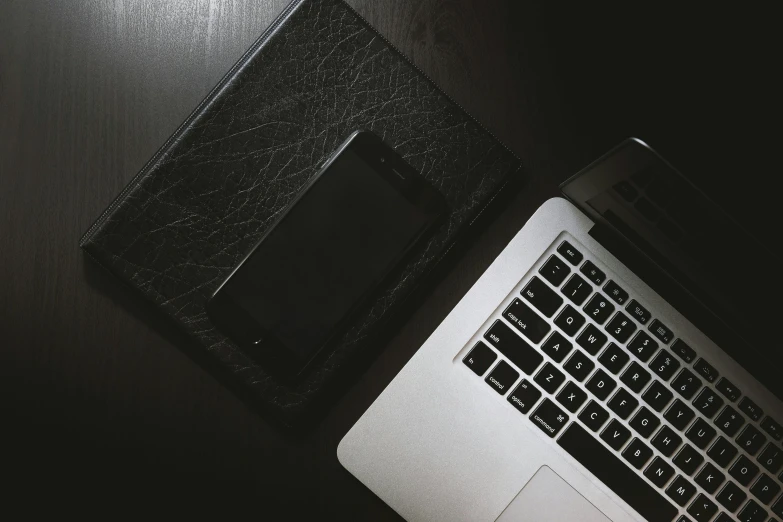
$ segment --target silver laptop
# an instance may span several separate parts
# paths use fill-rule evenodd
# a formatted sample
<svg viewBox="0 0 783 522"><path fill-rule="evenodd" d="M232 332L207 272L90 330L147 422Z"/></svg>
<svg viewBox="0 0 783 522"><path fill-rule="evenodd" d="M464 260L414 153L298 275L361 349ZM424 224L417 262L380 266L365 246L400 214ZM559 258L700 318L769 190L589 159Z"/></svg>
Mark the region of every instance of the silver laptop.
<svg viewBox="0 0 783 522"><path fill-rule="evenodd" d="M341 464L408 521L663 522L782 521L783 413L779 358L780 264L763 242L754 239L644 143L631 138L564 184L564 197L545 202L339 444L338 455Z"/></svg>

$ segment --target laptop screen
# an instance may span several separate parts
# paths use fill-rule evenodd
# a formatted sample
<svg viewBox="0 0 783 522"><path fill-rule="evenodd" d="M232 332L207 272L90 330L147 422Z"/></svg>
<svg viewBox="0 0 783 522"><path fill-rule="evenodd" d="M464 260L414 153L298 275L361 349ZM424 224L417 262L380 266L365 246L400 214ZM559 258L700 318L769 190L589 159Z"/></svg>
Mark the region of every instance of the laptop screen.
<svg viewBox="0 0 783 522"><path fill-rule="evenodd" d="M615 232L652 262L658 273L649 278L643 273L637 274L665 298L669 297L648 280L659 281L666 278L669 287L676 286L711 312L713 320L718 319L748 346L770 361L778 360L780 349L773 334L779 308L771 297L780 295L781 284L776 273L781 261L763 242L741 227L730 214L712 202L681 174L640 140L629 139L566 182L562 188L564 194L599 224ZM693 322L723 348L723 339L710 334L710 326ZM688 313L672 302L687 317L693 321Z"/></svg>

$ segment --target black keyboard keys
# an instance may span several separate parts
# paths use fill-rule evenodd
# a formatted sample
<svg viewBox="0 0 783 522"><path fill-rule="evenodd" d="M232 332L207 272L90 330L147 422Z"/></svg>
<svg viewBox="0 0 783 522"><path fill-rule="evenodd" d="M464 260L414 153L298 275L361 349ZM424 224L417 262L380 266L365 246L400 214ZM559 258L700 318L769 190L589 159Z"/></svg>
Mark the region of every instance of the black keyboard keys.
<svg viewBox="0 0 783 522"><path fill-rule="evenodd" d="M580 387L569 381L558 394L556 398L558 402L566 408L570 413L575 413L587 398L587 395Z"/></svg>
<svg viewBox="0 0 783 522"><path fill-rule="evenodd" d="M742 431L736 440L740 447L746 452L751 455L755 455L759 451L766 441L766 437L754 426L749 424Z"/></svg>
<svg viewBox="0 0 783 522"><path fill-rule="evenodd" d="M540 349L557 363L561 362L572 349L572 343L564 337L556 330L545 342Z"/></svg>
<svg viewBox="0 0 783 522"><path fill-rule="evenodd" d="M514 383L519 376L519 373L505 361L501 360L490 373L486 378L485 382L501 395L506 393L511 385Z"/></svg>
<svg viewBox="0 0 783 522"><path fill-rule="evenodd" d="M665 386L655 379L644 393L641 398L657 412L661 412L666 407L673 397L673 394L668 387Z"/></svg>
<svg viewBox="0 0 783 522"><path fill-rule="evenodd" d="M688 444L685 444L681 450L677 454L673 460L673 462L680 470L688 475L692 475L698 468L704 460L704 458L700 452Z"/></svg>
<svg viewBox="0 0 783 522"><path fill-rule="evenodd" d="M543 360L543 356L513 331L502 320L497 320L483 337L514 364L524 372L529 375L534 371Z"/></svg>
<svg viewBox="0 0 783 522"><path fill-rule="evenodd" d="M552 363L547 362L534 378L535 382L539 385L546 391L551 394L555 392L558 389L565 379L564 374L557 369Z"/></svg>
<svg viewBox="0 0 783 522"><path fill-rule="evenodd" d="M771 478L763 473L751 487L750 490L753 495L764 504L769 505L782 488Z"/></svg>
<svg viewBox="0 0 783 522"><path fill-rule="evenodd" d="M533 343L538 344L551 329L550 325L534 311L518 298L515 298L509 306L504 310L503 315L508 321Z"/></svg>
<svg viewBox="0 0 783 522"><path fill-rule="evenodd" d="M676 428L681 431L688 425L695 415L693 411L683 402L679 399L676 399L666 412L663 417Z"/></svg>
<svg viewBox="0 0 783 522"><path fill-rule="evenodd" d="M615 419L613 419L602 432L600 436L608 445L614 449L619 451L630 437L632 433L627 428Z"/></svg>
<svg viewBox="0 0 783 522"><path fill-rule="evenodd" d="M560 312L555 320L555 324L564 332L569 336L573 337L585 323L585 318L570 305L566 305L564 309Z"/></svg>
<svg viewBox="0 0 783 522"><path fill-rule="evenodd" d="M626 316L621 312L617 312L605 327L608 332L620 343L625 343L636 329L636 325Z"/></svg>
<svg viewBox="0 0 783 522"><path fill-rule="evenodd" d="M716 497L718 501L724 508L733 513L737 511L737 510L747 498L747 494L733 482L729 481L721 490Z"/></svg>
<svg viewBox="0 0 783 522"><path fill-rule="evenodd" d="M731 463L738 452L738 449L728 440L721 435L712 445L706 454L715 461L719 465L725 469Z"/></svg>
<svg viewBox="0 0 783 522"><path fill-rule="evenodd" d="M673 353L674 353L683 360L687 363L691 363L695 359L696 355L695 351L681 339L678 339L672 344L671 349Z"/></svg>
<svg viewBox="0 0 783 522"><path fill-rule="evenodd" d="M724 403L723 399L714 391L711 388L705 387L692 402L696 409L703 415L709 419L715 415Z"/></svg>
<svg viewBox="0 0 783 522"><path fill-rule="evenodd" d="M773 513L779 517L783 518L783 497L781 497L775 503L772 507L772 509Z"/></svg>
<svg viewBox="0 0 783 522"><path fill-rule="evenodd" d="M763 415L763 410L750 399L748 397L744 397L739 403L739 407L740 411L746 414L750 418L754 421L758 421Z"/></svg>
<svg viewBox="0 0 783 522"><path fill-rule="evenodd" d="M534 276L522 290L522 296L543 314L547 317L551 317L563 303L563 299L546 284L537 277Z"/></svg>
<svg viewBox="0 0 783 522"><path fill-rule="evenodd" d="M599 399L604 401L616 387L616 382L605 372L599 368L586 384L585 387Z"/></svg>
<svg viewBox="0 0 783 522"><path fill-rule="evenodd" d="M695 477L695 482L703 488L708 493L713 494L717 489L725 480L725 475L716 467L708 462Z"/></svg>
<svg viewBox="0 0 783 522"><path fill-rule="evenodd" d="M673 474L674 470L665 460L657 456L644 472L644 475L654 483L659 488L663 487Z"/></svg>
<svg viewBox="0 0 783 522"><path fill-rule="evenodd" d="M704 420L699 417L690 428L685 433L687 438L696 446L700 449L705 449L708 444L716 436L716 430Z"/></svg>
<svg viewBox="0 0 783 522"><path fill-rule="evenodd" d="M547 398L541 404L530 416L530 421L550 437L555 437L570 419L560 408Z"/></svg>
<svg viewBox="0 0 783 522"><path fill-rule="evenodd" d="M652 445L660 451L665 457L670 457L682 442L682 438L669 427L664 425L661 429L655 436L652 441Z"/></svg>
<svg viewBox="0 0 783 522"><path fill-rule="evenodd" d="M647 520L662 521L672 521L677 514L677 509L633 470L592 436L577 423L572 423L558 440L558 444L576 460Z"/></svg>
<svg viewBox="0 0 783 522"><path fill-rule="evenodd" d="M626 311L635 319L640 323L644 325L648 322L651 317L650 312L642 306L635 300L631 300L626 307Z"/></svg>
<svg viewBox="0 0 783 522"><path fill-rule="evenodd" d="M584 312L594 321L598 324L603 324L614 311L614 306L600 294L596 293L590 300L587 305L583 308Z"/></svg>
<svg viewBox="0 0 783 522"><path fill-rule="evenodd" d="M778 422L771 418L772 417L767 416L761 423L761 428L771 436L775 440L780 440L783 435L783 428Z"/></svg>
<svg viewBox="0 0 783 522"><path fill-rule="evenodd" d="M479 376L483 375L486 371L497 358L497 354L483 343L480 340L469 353L463 358L463 363Z"/></svg>
<svg viewBox="0 0 783 522"><path fill-rule="evenodd" d="M666 494L680 506L684 507L696 492L696 487L683 477L679 475L670 485L666 490Z"/></svg>
<svg viewBox="0 0 783 522"><path fill-rule="evenodd" d="M592 286L577 274L573 274L566 284L563 287L561 291L566 297L577 305L581 305L592 292Z"/></svg>
<svg viewBox="0 0 783 522"><path fill-rule="evenodd" d="M653 455L653 451L638 438L634 438L622 453L622 455L631 465L637 469L641 469Z"/></svg>
<svg viewBox="0 0 783 522"><path fill-rule="evenodd" d="M697 375L698 375L710 382L714 382L718 375L718 371L702 358L700 358L694 365L694 369Z"/></svg>
<svg viewBox="0 0 783 522"><path fill-rule="evenodd" d="M638 400L632 395L621 387L610 400L608 403L609 408L622 419L627 419L629 415L633 412L638 405Z"/></svg>
<svg viewBox="0 0 783 522"><path fill-rule="evenodd" d="M563 241L557 250L559 254L563 256L566 260L574 266L576 266L582 261L583 257L582 253L576 249L567 241Z"/></svg>
<svg viewBox="0 0 783 522"><path fill-rule="evenodd" d="M686 399L691 399L695 393L702 385L701 380L686 368L683 368L678 375L672 382L672 388Z"/></svg>
<svg viewBox="0 0 783 522"><path fill-rule="evenodd" d="M625 384L632 390L638 394L650 380L651 376L641 365L634 361L623 373L620 379Z"/></svg>
<svg viewBox="0 0 783 522"><path fill-rule="evenodd" d="M596 326L590 323L580 334L575 341L591 355L596 355L606 342L608 337L600 331Z"/></svg>
<svg viewBox="0 0 783 522"><path fill-rule="evenodd" d="M646 332L640 331L627 346L628 350L634 354L639 359L643 362L647 362L658 349L658 343L653 340Z"/></svg>
<svg viewBox="0 0 783 522"><path fill-rule="evenodd" d="M612 341L604 351L599 358L599 362L613 374L617 374L626 364L630 358L627 353L614 343Z"/></svg>
<svg viewBox="0 0 783 522"><path fill-rule="evenodd" d="M592 283L596 285L600 285L604 281L606 277L603 271L602 271L595 266L595 264L588 260L582 266L580 270Z"/></svg>
<svg viewBox="0 0 783 522"><path fill-rule="evenodd" d="M660 351L649 365L649 368L663 380L667 382L680 366L680 363L666 350L664 349Z"/></svg>
<svg viewBox="0 0 783 522"><path fill-rule="evenodd" d="M724 433L733 438L745 421L743 417L731 407L727 405L714 422Z"/></svg>
<svg viewBox="0 0 783 522"><path fill-rule="evenodd" d="M758 466L757 466L744 455L740 455L736 462L733 464L729 470L729 474L738 482L743 486L748 486L753 478L758 474L759 470Z"/></svg>
<svg viewBox="0 0 783 522"><path fill-rule="evenodd" d="M629 296L627 292L624 290L616 283L612 280L609 280L606 284L603 289L606 294L614 301L620 305L624 305L627 301Z"/></svg>
<svg viewBox="0 0 783 522"><path fill-rule="evenodd" d="M715 386L718 391L726 397L729 401L733 402L737 400L741 395L741 391L732 383L724 377L722 377Z"/></svg>
<svg viewBox="0 0 783 522"><path fill-rule="evenodd" d="M527 414L535 403L539 400L542 394L534 385L525 379L524 378L515 389L508 397L508 401L523 414Z"/></svg>
<svg viewBox="0 0 783 522"><path fill-rule="evenodd" d="M709 522L717 512L718 508L708 497L700 493L687 509L687 512L693 517L696 522Z"/></svg>
<svg viewBox="0 0 783 522"><path fill-rule="evenodd" d="M597 432L609 418L609 414L606 410L602 408L598 402L591 400L585 408L583 409L578 418L590 429L594 432Z"/></svg>
<svg viewBox="0 0 783 522"><path fill-rule="evenodd" d="M632 428L640 435L645 438L649 438L656 429L660 425L660 421L657 416L646 407L642 406L629 423Z"/></svg>
<svg viewBox="0 0 783 522"><path fill-rule="evenodd" d="M783 451L777 446L771 443L770 443L764 449L757 459L766 470L774 474L778 472L783 464Z"/></svg>
<svg viewBox="0 0 783 522"><path fill-rule="evenodd" d="M767 513L761 506L751 499L741 510L738 516L740 522L764 522L767 518Z"/></svg>
<svg viewBox="0 0 783 522"><path fill-rule="evenodd" d="M650 324L648 328L653 334L656 337L665 344L668 344L673 338L673 332L667 327L659 320L655 319Z"/></svg>
<svg viewBox="0 0 783 522"><path fill-rule="evenodd" d="M591 373L595 366L595 363L585 355L582 351L577 349L563 366L564 369L575 379L580 382L581 382Z"/></svg>
<svg viewBox="0 0 783 522"><path fill-rule="evenodd" d="M562 259L555 255L551 255L547 261L539 270L540 274L555 287L559 287L565 278L570 273L570 269Z"/></svg>

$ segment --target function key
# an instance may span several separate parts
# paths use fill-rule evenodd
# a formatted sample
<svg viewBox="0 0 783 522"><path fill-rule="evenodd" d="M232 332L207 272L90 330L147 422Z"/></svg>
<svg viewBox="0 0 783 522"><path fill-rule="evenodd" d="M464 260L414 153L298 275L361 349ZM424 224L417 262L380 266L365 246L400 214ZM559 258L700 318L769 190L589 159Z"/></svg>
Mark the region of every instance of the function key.
<svg viewBox="0 0 783 522"><path fill-rule="evenodd" d="M565 333L570 336L574 336L579 330L585 322L585 318L570 305L566 305L564 309L560 313L555 320L555 324Z"/></svg>
<svg viewBox="0 0 783 522"><path fill-rule="evenodd" d="M551 255L545 264L539 269L539 273L554 286L559 287L565 278L570 272L570 268L557 255Z"/></svg>
<svg viewBox="0 0 783 522"><path fill-rule="evenodd" d="M577 274L573 274L568 281L563 287L561 291L565 296L577 305L581 305L592 292L592 286Z"/></svg>
<svg viewBox="0 0 783 522"><path fill-rule="evenodd" d="M731 437L735 435L739 429L745 422L744 418L730 406L726 406L719 416L715 420L715 424L726 434Z"/></svg>
<svg viewBox="0 0 783 522"><path fill-rule="evenodd" d="M583 309L588 316L598 324L603 324L614 311L614 306L600 294L597 292Z"/></svg>
<svg viewBox="0 0 783 522"><path fill-rule="evenodd" d="M631 335L636 329L635 324L626 316L621 312L617 312L611 321L606 325L606 329L615 339L621 343L625 343Z"/></svg>
<svg viewBox="0 0 783 522"><path fill-rule="evenodd" d="M513 392L508 396L508 401L523 414L528 413L532 406L538 401L542 394L535 386L525 379L523 379Z"/></svg>
<svg viewBox="0 0 783 522"><path fill-rule="evenodd" d="M633 318L643 325L647 323L651 317L650 312L642 306L635 300L631 300L626 307L626 309Z"/></svg>
<svg viewBox="0 0 783 522"><path fill-rule="evenodd" d="M501 360L490 373L484 381L496 391L502 395L506 393L510 387L516 380L519 376L519 373L505 361Z"/></svg>
<svg viewBox="0 0 783 522"><path fill-rule="evenodd" d="M771 417L767 416L761 423L762 429L768 433L772 438L776 440L780 440L783 435L783 427Z"/></svg>
<svg viewBox="0 0 783 522"><path fill-rule="evenodd" d="M695 393L701 386L701 380L686 368L683 368L676 378L672 382L672 388L686 399L691 399Z"/></svg>
<svg viewBox="0 0 783 522"><path fill-rule="evenodd" d="M588 260L582 266L580 270L593 284L598 285L602 284L606 277L605 273L598 268L595 264Z"/></svg>
<svg viewBox="0 0 783 522"><path fill-rule="evenodd" d="M737 400L741 394L740 390L732 383L727 379L723 376L718 382L715 387L722 394L728 399L733 402Z"/></svg>
<svg viewBox="0 0 783 522"><path fill-rule="evenodd" d="M484 338L510 360L514 364L529 376L543 360L543 356L509 328L502 320L497 320L487 332Z"/></svg>
<svg viewBox="0 0 783 522"><path fill-rule="evenodd" d="M667 345L673 338L673 332L667 327L659 320L655 318L649 326L649 330L660 340Z"/></svg>
<svg viewBox="0 0 783 522"><path fill-rule="evenodd" d="M582 260L584 256L567 241L563 241L557 250L565 259L573 265L577 266Z"/></svg>
<svg viewBox="0 0 783 522"><path fill-rule="evenodd" d="M753 421L757 421L761 418L763 414L763 410L750 399L748 397L744 397L739 404L739 409L744 413L750 417Z"/></svg>
<svg viewBox="0 0 783 522"><path fill-rule="evenodd" d="M714 382L718 375L717 370L708 363L701 357L694 365L694 369L698 375L703 377L710 382Z"/></svg>
<svg viewBox="0 0 783 522"><path fill-rule="evenodd" d="M551 317L563 303L563 299L546 284L541 281L538 277L534 276L521 292L522 296L547 317Z"/></svg>
<svg viewBox="0 0 783 522"><path fill-rule="evenodd" d="M480 376L484 374L497 357L496 353L484 344L483 342L479 341L463 360L464 364L470 368L475 373Z"/></svg>
<svg viewBox="0 0 783 522"><path fill-rule="evenodd" d="M555 437L568 421L569 417L556 405L547 397L530 417L530 420L545 433L550 437Z"/></svg>
<svg viewBox="0 0 783 522"><path fill-rule="evenodd" d="M770 442L758 457L757 460L771 473L777 473L783 464L783 450L771 443Z"/></svg>
<svg viewBox="0 0 783 522"><path fill-rule="evenodd" d="M672 345L671 348L673 352L687 363L691 363L695 358L696 354L694 350L689 346L681 339L677 339Z"/></svg>
<svg viewBox="0 0 783 522"><path fill-rule="evenodd" d="M503 313L503 317L506 319L526 337L534 343L538 344L551 329L550 325L535 312L516 297Z"/></svg>
<svg viewBox="0 0 783 522"><path fill-rule="evenodd" d="M612 280L609 280L603 288L605 293L613 300L620 305L624 305L627 301L629 296L627 292L624 290L616 283Z"/></svg>

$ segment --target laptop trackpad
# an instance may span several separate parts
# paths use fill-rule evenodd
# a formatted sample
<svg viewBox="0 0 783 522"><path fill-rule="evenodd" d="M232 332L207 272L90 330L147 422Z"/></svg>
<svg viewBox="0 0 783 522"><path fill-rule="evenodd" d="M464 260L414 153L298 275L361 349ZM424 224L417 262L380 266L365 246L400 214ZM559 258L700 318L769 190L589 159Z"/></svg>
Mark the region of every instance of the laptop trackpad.
<svg viewBox="0 0 783 522"><path fill-rule="evenodd" d="M495 522L555 522L570 521L591 522L612 522L608 518L547 466L542 466L523 488Z"/></svg>

